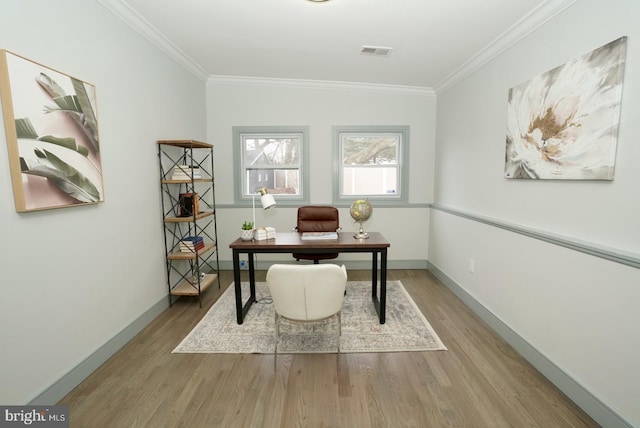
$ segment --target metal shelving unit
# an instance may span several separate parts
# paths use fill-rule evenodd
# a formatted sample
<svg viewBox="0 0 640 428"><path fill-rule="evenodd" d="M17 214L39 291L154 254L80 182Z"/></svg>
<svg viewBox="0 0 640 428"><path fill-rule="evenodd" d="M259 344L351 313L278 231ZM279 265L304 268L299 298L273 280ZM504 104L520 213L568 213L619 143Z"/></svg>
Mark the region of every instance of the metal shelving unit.
<svg viewBox="0 0 640 428"><path fill-rule="evenodd" d="M193 140L158 140L158 148L163 216L168 293L170 306L179 296L197 296L201 307L201 294L217 281L220 289L215 194L213 145ZM185 252L181 248L181 241L189 237L203 237L204 247ZM186 179L173 179L173 172L176 167L191 171L197 168L202 176L197 178L192 174ZM183 194L197 195L198 203L189 205L187 213L183 212L185 208Z"/></svg>

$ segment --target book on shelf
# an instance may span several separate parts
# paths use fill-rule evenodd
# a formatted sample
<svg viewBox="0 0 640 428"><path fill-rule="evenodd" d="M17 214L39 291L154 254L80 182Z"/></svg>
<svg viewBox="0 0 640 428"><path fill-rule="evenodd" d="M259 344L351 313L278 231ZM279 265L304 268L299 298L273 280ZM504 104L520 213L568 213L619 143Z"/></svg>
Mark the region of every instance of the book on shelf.
<svg viewBox="0 0 640 428"><path fill-rule="evenodd" d="M193 240L188 240L184 239L180 241L180 245L193 247L196 246L205 244L203 239Z"/></svg>
<svg viewBox="0 0 640 428"><path fill-rule="evenodd" d="M303 240L337 240L338 238L338 233L336 232L303 232L301 238Z"/></svg>
<svg viewBox="0 0 640 428"><path fill-rule="evenodd" d="M192 167L191 165L179 164L181 165L177 165L174 167L174 171L181 171L188 174L191 172L195 172L200 173L200 168L198 167Z"/></svg>
<svg viewBox="0 0 640 428"><path fill-rule="evenodd" d="M186 236L181 239L182 242L191 243L195 243L200 242L204 240L202 236Z"/></svg>
<svg viewBox="0 0 640 428"><path fill-rule="evenodd" d="M197 179L202 178L202 174L200 168L196 167L192 167L188 165L176 165L173 170L172 175L172 180L186 180Z"/></svg>
<svg viewBox="0 0 640 428"><path fill-rule="evenodd" d="M204 245L204 240L203 238L199 236L194 237L192 236L188 236L190 237L185 237L180 241L180 245L189 246L193 247L196 246L200 245Z"/></svg>
<svg viewBox="0 0 640 428"><path fill-rule="evenodd" d="M189 217L200 212L199 207L199 194L191 192L187 192L185 193L180 193L178 200L179 204L178 211L178 217Z"/></svg>
<svg viewBox="0 0 640 428"><path fill-rule="evenodd" d="M201 236L188 236L181 239L179 246L181 252L194 252L205 247L204 240Z"/></svg>
<svg viewBox="0 0 640 428"><path fill-rule="evenodd" d="M181 243L180 248L180 252L191 253L198 251L204 248L206 244L202 243L195 246L183 246Z"/></svg>
<svg viewBox="0 0 640 428"><path fill-rule="evenodd" d="M204 177L200 174L188 175L187 174L177 173L173 173L171 177L171 180L182 180L189 181L193 178L194 179L201 179Z"/></svg>

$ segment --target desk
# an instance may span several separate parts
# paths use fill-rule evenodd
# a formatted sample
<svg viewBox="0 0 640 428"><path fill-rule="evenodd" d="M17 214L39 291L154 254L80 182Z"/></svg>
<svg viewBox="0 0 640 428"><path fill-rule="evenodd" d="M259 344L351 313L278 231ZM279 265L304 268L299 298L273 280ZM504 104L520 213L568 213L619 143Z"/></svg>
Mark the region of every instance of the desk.
<svg viewBox="0 0 640 428"><path fill-rule="evenodd" d="M341 253L345 252L358 253L372 253L372 298L374 306L379 316L380 324L385 324L387 260L387 249L391 246L379 232L369 232L369 239L355 239L351 233L338 233L338 240L301 240L301 233L295 232L288 233L276 233L276 239L244 241L239 238L229 245L233 252L233 261L237 322L242 325L244 317L256 299L255 283L254 254L261 253L292 253L296 252L307 253ZM250 293L249 300L244 303L242 297L239 258L243 253L248 255ZM378 299L378 255L380 255L380 293Z"/></svg>

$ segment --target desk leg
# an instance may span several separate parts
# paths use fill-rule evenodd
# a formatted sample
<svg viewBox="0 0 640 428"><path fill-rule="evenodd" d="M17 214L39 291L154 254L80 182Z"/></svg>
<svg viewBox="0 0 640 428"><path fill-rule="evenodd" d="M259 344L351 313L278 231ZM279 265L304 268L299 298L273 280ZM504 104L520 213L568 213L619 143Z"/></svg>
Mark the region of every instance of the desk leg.
<svg viewBox="0 0 640 428"><path fill-rule="evenodd" d="M384 324L386 320L386 300L387 278L387 250L385 247L381 252L381 268L380 291L380 308L379 315L381 324Z"/></svg>
<svg viewBox="0 0 640 428"><path fill-rule="evenodd" d="M233 254L234 281L237 323L242 325L244 317L252 305L256 301L255 280L255 273L252 254L249 254L250 282L250 297L246 303L243 302L242 298L241 279L239 261L239 252L234 249Z"/></svg>
<svg viewBox="0 0 640 428"><path fill-rule="evenodd" d="M372 299L374 299L374 302L377 302L377 298L378 294L377 291L378 287L377 285L378 269L377 264L378 254L376 250L372 251L372 267L371 271L372 283Z"/></svg>
<svg viewBox="0 0 640 428"><path fill-rule="evenodd" d="M250 282L250 299L252 303L257 301L255 284L256 284L255 278L254 255L251 251L248 255L249 278Z"/></svg>
<svg viewBox="0 0 640 428"><path fill-rule="evenodd" d="M375 309L379 316L380 324L384 324L386 317L386 287L387 253L385 248L381 250L376 250L372 251L372 299ZM377 285L378 269L377 261L379 252L381 256L380 277L380 295L378 299L378 287Z"/></svg>
<svg viewBox="0 0 640 428"><path fill-rule="evenodd" d="M233 270L234 278L235 296L237 319L237 323L242 325L243 321L243 309L241 287L241 282L239 260L239 252L234 249L233 252Z"/></svg>
<svg viewBox="0 0 640 428"><path fill-rule="evenodd" d="M387 250L386 249L372 251L373 262L372 263L372 299L375 309L379 316L380 324L384 324L386 320L386 290L387 282L386 284L387 274ZM377 265L378 251L381 257L380 274L380 294L378 299L377 286L377 275L378 277Z"/></svg>

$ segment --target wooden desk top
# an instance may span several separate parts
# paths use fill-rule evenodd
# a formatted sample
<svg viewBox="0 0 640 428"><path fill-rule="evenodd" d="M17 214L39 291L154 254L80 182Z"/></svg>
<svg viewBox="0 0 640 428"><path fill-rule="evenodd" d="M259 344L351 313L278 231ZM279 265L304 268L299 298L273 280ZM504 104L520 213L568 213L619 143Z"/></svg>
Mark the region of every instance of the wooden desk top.
<svg viewBox="0 0 640 428"><path fill-rule="evenodd" d="M233 242L228 246L233 249L258 250L292 250L317 249L336 249L340 250L359 249L377 249L390 247L390 243L378 232L369 232L369 239L357 239L353 237L353 233L348 233L344 232L338 233L338 239L318 240L301 240L302 233L296 232L286 232L284 233L276 233L276 239L243 241L240 237Z"/></svg>

